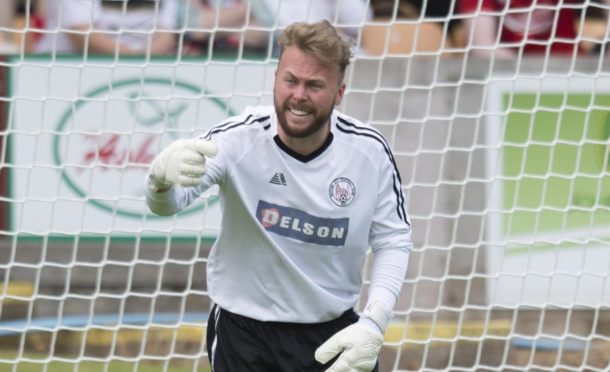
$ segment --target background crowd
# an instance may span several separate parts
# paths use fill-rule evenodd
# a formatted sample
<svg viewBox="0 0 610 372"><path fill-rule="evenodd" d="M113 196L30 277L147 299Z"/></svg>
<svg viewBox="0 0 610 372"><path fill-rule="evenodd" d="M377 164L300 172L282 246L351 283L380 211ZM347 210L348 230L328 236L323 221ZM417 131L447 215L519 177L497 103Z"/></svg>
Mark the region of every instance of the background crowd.
<svg viewBox="0 0 610 372"><path fill-rule="evenodd" d="M399 54L411 55L417 52L453 53L466 52L483 57L510 58L520 54L541 54L572 55L605 53L607 36L606 14L610 0L332 0L2 0L0 4L0 54L20 53L71 54L77 53L131 55L145 54L158 55L193 55L224 51L254 52L272 55L276 53L276 37L283 28L296 21L313 22L327 18L352 40L358 53L372 56Z"/></svg>

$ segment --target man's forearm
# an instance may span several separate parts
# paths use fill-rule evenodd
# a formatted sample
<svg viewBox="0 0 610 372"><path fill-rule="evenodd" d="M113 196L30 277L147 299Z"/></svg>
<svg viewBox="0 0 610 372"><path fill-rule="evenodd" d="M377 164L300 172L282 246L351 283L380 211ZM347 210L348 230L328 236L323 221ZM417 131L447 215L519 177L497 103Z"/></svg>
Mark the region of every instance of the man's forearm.
<svg viewBox="0 0 610 372"><path fill-rule="evenodd" d="M397 302L398 296L402 287L408 264L410 252L406 249L388 249L381 250L374 254L371 275L371 283L364 315L366 315L366 309L372 306L377 303L387 312L385 321L381 320L384 324L380 324L380 319L373 319L384 332L390 317L391 317L391 312ZM378 307L374 309L378 311Z"/></svg>

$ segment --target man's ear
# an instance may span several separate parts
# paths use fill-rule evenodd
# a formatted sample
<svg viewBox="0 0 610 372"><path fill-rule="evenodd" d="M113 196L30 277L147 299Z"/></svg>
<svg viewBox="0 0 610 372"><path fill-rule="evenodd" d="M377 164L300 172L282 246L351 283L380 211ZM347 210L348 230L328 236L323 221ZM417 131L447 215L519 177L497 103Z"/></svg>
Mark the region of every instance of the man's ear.
<svg viewBox="0 0 610 372"><path fill-rule="evenodd" d="M343 82L338 89L335 99L335 106L339 106L342 101L346 86Z"/></svg>

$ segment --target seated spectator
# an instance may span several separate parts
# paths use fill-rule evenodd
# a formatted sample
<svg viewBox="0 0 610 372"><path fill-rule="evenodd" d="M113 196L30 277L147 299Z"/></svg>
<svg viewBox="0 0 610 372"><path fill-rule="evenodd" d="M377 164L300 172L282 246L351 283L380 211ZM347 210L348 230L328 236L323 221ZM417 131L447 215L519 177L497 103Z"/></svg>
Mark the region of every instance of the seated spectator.
<svg viewBox="0 0 610 372"><path fill-rule="evenodd" d="M0 54L19 54L23 52L27 54L33 52L33 47L40 34L35 30L42 28L41 18L37 16L37 11L42 0L19 1L13 0L0 1L0 27L7 31L0 31Z"/></svg>
<svg viewBox="0 0 610 372"><path fill-rule="evenodd" d="M275 40L284 28L295 22L316 22L324 19L328 20L347 36L355 41L358 37L359 30L372 15L366 0L217 0L215 5L209 0L194 0L200 12L196 28L200 32L189 32L189 38L204 41L214 38L216 43L238 47L241 43L247 49L267 50L271 43L274 49L273 54L277 55L277 44Z"/></svg>
<svg viewBox="0 0 610 372"><path fill-rule="evenodd" d="M582 13L578 24L577 22L578 34L583 38L579 44L580 50L586 54L595 55L605 52L610 55L610 50L607 45L607 11L608 2L605 0L593 0L583 9L584 15Z"/></svg>
<svg viewBox="0 0 610 372"><path fill-rule="evenodd" d="M196 54L206 51L211 44L215 50L235 49L242 45L245 50L259 51L267 49L270 37L269 31L263 31L254 11L255 6L241 0L218 0L214 1L204 0L190 0L187 10L187 32L185 36L185 54Z"/></svg>
<svg viewBox="0 0 610 372"><path fill-rule="evenodd" d="M175 53L176 25L178 17L177 0L127 0L123 1L109 0L48 0L46 6L45 23L47 31L36 47L38 53L75 53L106 54L135 55L148 53L158 55Z"/></svg>
<svg viewBox="0 0 610 372"><path fill-rule="evenodd" d="M277 26L278 34L289 25L295 22L306 22L308 23L317 22L325 19L331 22L338 30L351 39L356 40L361 28L372 16L372 12L366 0L261 0L260 2L264 3L269 19L266 23L272 22Z"/></svg>
<svg viewBox="0 0 610 372"><path fill-rule="evenodd" d="M363 46L368 55L412 55L424 51L436 54L443 53L456 43L454 35L457 22L453 16L453 5L452 0L371 0L374 15L373 24L368 25L364 28L362 40Z"/></svg>
<svg viewBox="0 0 610 372"><path fill-rule="evenodd" d="M18 2L15 16L13 20L13 25L17 32L14 36L15 42L21 51L27 54L35 52L35 47L43 34L38 31L44 29L44 21L40 15L45 5L45 0L34 0L26 1L22 0Z"/></svg>
<svg viewBox="0 0 610 372"><path fill-rule="evenodd" d="M392 18L396 7L396 18L421 18L438 22L442 26L446 23L450 33L459 21L452 15L455 13L454 4L454 0L436 0L432 1L428 0L371 0L371 4L373 11L375 17L384 18Z"/></svg>
<svg viewBox="0 0 610 372"><path fill-rule="evenodd" d="M578 10L572 5L582 3L578 0L511 0L507 6L505 0L458 0L458 11L467 16L464 20L465 32L470 38L469 46L472 54L485 57L512 58L521 50L527 54L539 54L549 52L558 55L572 55L579 51L576 26L578 19ZM603 0L609 5L610 0Z"/></svg>

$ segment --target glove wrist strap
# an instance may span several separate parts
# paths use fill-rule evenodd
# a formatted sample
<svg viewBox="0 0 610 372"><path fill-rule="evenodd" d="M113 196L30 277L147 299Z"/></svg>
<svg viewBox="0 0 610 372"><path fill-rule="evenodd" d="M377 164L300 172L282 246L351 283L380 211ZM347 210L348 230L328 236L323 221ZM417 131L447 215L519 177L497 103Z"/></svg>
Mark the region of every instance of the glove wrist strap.
<svg viewBox="0 0 610 372"><path fill-rule="evenodd" d="M386 329L390 319L392 311L386 307L383 303L374 301L368 303L363 311L362 316L370 319L375 322L382 332L383 334Z"/></svg>
<svg viewBox="0 0 610 372"><path fill-rule="evenodd" d="M155 192L164 192L168 190L172 187L172 184L164 181L159 180L151 174L149 176L149 188L150 188Z"/></svg>

